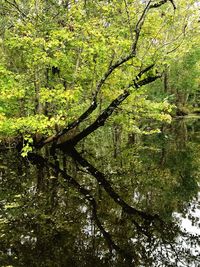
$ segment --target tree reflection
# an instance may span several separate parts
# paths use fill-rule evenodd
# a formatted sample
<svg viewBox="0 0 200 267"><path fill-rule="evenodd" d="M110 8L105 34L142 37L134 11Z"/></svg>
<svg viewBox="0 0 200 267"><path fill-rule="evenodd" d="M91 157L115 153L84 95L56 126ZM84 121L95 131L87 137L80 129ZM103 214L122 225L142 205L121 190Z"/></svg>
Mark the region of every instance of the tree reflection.
<svg viewBox="0 0 200 267"><path fill-rule="evenodd" d="M27 160L23 160L12 152L2 156L0 185L1 185L0 203L1 207L0 228L0 260L1 266L93 266L137 266L198 266L200 262L198 249L200 244L198 235L182 228L180 223L183 217L189 219L194 226L199 227L198 215L194 211L198 209L198 197L197 199L199 175L198 144L186 141L191 139L189 132L186 139L179 135L174 138L174 129L167 129L152 142L148 138L141 140L143 147L129 146L123 141L120 148L118 146L120 165L118 165L118 156L111 159L107 149L100 157L104 155L104 161L96 159L92 152L98 150L82 151L81 153L74 149L69 152L60 153L57 158L47 155L45 151L43 156L32 153ZM185 140L184 146L177 145L181 140ZM162 156L166 160L160 160Z"/></svg>

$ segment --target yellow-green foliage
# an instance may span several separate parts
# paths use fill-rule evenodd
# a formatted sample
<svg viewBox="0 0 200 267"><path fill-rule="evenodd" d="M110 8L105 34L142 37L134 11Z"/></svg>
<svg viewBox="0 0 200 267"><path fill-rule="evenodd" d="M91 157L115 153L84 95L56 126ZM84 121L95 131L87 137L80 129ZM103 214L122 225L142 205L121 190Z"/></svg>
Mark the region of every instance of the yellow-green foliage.
<svg viewBox="0 0 200 267"><path fill-rule="evenodd" d="M62 2L53 3L46 1L38 1L36 6L32 1L17 1L18 9L8 1L1 0L2 8L5 11L1 17L2 31L0 38L0 54L2 58L0 68L0 136L13 136L37 133L50 134L55 131L55 125L62 126L80 116L91 103L92 96L98 83L112 64L129 54L135 37L135 30L145 7L145 1L91 1L72 1L67 8ZM136 56L115 70L106 81L101 90L98 100L101 104L101 111L129 85L140 70L150 64L155 63L155 67L148 74L156 75L157 71L161 73L164 65L172 62L174 57L180 57L189 50L193 43L198 41L196 33L197 16L196 12L195 1L179 1L175 13L169 1L161 7L149 11L141 30L137 45ZM122 122L126 125L132 124L136 126L140 116L159 121L170 121L168 103L148 100L148 93L142 94L133 88L132 93L133 97L124 104L123 110L133 114L132 116L122 118Z"/></svg>

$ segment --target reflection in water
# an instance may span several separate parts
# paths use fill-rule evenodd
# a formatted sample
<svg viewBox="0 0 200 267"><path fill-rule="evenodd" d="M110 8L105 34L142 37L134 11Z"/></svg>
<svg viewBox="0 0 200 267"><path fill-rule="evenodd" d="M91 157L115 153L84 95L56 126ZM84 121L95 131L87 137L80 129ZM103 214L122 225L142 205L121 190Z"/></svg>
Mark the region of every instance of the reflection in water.
<svg viewBox="0 0 200 267"><path fill-rule="evenodd" d="M28 159L24 160L13 151L1 152L0 179L0 206L1 210L0 219L0 266L64 266L162 266L200 266L199 243L199 203L198 188L200 170L199 153L200 140L198 136L199 127L198 122L183 121L178 121L155 136L144 137L136 144L131 144L130 139L125 134L121 133L120 145L114 142L114 151L111 147L112 137L108 128L106 141L98 132L94 145L89 138L90 151L72 150L70 154L63 152L56 158L48 155L48 151L44 151L42 155L31 154ZM97 149L96 143L101 144Z"/></svg>

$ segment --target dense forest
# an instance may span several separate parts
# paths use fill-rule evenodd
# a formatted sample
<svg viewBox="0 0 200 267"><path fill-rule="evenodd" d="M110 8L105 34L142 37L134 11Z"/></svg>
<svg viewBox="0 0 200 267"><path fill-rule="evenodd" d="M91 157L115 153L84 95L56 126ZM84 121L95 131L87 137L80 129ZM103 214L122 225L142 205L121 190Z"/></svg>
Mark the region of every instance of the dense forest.
<svg viewBox="0 0 200 267"><path fill-rule="evenodd" d="M197 1L180 1L176 3L171 1L35 1L1 1L1 42L0 51L1 55L0 78L1 93L0 100L1 105L0 114L0 131L1 139L22 143L24 156L33 147L40 148L49 142L57 146L62 142L62 147L70 145L74 146L107 122L125 129L132 134L136 132L146 133L143 128L152 129L146 131L150 133L159 130L150 125L157 121L170 121L173 114L186 115L193 107L198 109L199 101L199 63L200 53L198 45L199 19L199 9ZM141 119L149 120L146 126L141 126Z"/></svg>
<svg viewBox="0 0 200 267"><path fill-rule="evenodd" d="M9 195L11 199L7 202L3 201L4 210L0 219L0 229L3 239L0 243L0 264L2 259L3 266L120 266L188 266L192 260L199 265L199 257L179 243L199 244L198 237L183 233L173 219L173 212L182 212L186 218L189 204L198 193L199 184L198 165L198 143L195 138L196 124L185 123L184 116L198 117L200 110L200 50L199 46L200 14L200 3L194 0L30 0L0 0L0 146L2 162L0 176L6 174L9 179L0 179L5 190L0 196L3 200ZM88 225L88 217L92 220L93 233L86 238L78 229L84 229L82 220ZM47 242L51 248L42 255L43 262L35 255L44 248ZM28 247L22 247L30 241L32 247L29 261L26 257ZM28 231L29 241L24 239L25 234L18 236L22 229ZM77 255L72 259L65 255L63 248L70 254ZM36 176L36 191L30 189ZM68 234L73 237L71 242L64 240ZM177 239L179 233L185 241ZM30 190L23 194L26 185ZM123 234L123 227L126 238L121 241ZM70 221L74 221L74 225L69 228ZM64 210L68 208L69 212L67 217ZM83 213L86 203L89 208ZM199 222L192 216L194 224ZM55 229L57 237L52 237ZM11 246L8 239L13 240ZM98 252L94 248L96 243ZM55 255L52 260L50 254Z"/></svg>

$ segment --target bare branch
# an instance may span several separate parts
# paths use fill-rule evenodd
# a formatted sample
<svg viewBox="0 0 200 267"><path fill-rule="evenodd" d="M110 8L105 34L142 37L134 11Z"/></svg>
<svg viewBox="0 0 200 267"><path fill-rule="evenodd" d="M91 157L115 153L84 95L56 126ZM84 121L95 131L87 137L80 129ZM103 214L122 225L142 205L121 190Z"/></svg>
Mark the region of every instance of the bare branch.
<svg viewBox="0 0 200 267"><path fill-rule="evenodd" d="M147 72L155 66L155 64L152 64L150 65L144 69L140 71L140 72L136 77L135 81L137 81L141 78L143 74Z"/></svg>
<svg viewBox="0 0 200 267"><path fill-rule="evenodd" d="M151 5L150 8L157 8L168 2L168 0L162 0L157 3Z"/></svg>
<svg viewBox="0 0 200 267"><path fill-rule="evenodd" d="M173 0L162 0L157 3L151 5L150 8L157 8L161 6L169 1L170 1L175 11L176 7L176 6Z"/></svg>
<svg viewBox="0 0 200 267"><path fill-rule="evenodd" d="M162 74L160 74L153 76L149 76L146 78L138 82L134 83L136 89L137 88L138 88L145 85L149 84L153 82L159 78L163 77L162 76Z"/></svg>
<svg viewBox="0 0 200 267"><path fill-rule="evenodd" d="M169 0L171 3L174 9L175 10L176 10L176 6L173 0Z"/></svg>

